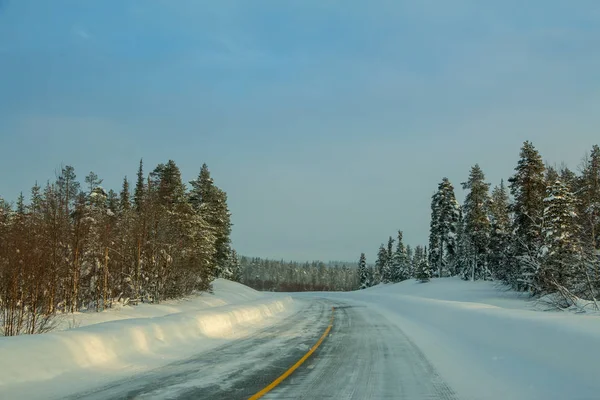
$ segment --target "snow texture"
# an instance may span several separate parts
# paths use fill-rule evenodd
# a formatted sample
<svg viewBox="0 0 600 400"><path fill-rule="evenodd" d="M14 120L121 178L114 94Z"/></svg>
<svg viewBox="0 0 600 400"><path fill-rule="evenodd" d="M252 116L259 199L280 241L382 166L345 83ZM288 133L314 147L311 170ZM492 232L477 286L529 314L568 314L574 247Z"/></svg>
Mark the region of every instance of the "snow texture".
<svg viewBox="0 0 600 400"><path fill-rule="evenodd" d="M572 400L597 399L600 388L596 364L600 358L600 317L560 312L542 312L536 310L537 302L526 301L520 294L503 290L491 282L468 282L455 278L442 278L426 283L407 281L397 284L376 286L359 292L318 294L319 296L373 308L402 330L423 352L460 399L495 400L568 399Z"/></svg>
<svg viewBox="0 0 600 400"><path fill-rule="evenodd" d="M145 305L95 314L76 314L72 323L86 326L48 334L0 338L0 399L21 398L25 389L28 394L27 398L45 398L60 397L116 379L153 368L209 350L233 340L245 337L260 329L280 321L294 311L296 306L290 296L261 293L236 283L218 279L214 284L214 295L205 294L179 302L172 302L161 305ZM31 391L31 387L39 387L39 391Z"/></svg>

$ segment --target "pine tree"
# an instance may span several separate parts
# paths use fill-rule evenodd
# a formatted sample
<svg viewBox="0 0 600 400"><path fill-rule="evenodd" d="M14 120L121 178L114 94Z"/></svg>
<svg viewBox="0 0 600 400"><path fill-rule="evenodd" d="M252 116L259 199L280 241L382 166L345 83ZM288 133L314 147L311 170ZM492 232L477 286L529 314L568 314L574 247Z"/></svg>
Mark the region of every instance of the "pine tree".
<svg viewBox="0 0 600 400"><path fill-rule="evenodd" d="M123 180L122 189L120 193L120 207L121 211L125 212L129 211L131 207L130 196L129 187L129 183L127 179L127 177L126 176Z"/></svg>
<svg viewBox="0 0 600 400"><path fill-rule="evenodd" d="M543 243L541 262L534 278L534 285L540 293L555 291L558 285L573 288L577 277L578 268L581 264L581 256L582 252L579 227L577 220L575 197L564 183L557 179L555 183L547 188L547 196L544 200L545 205L544 214L544 224L542 233Z"/></svg>
<svg viewBox="0 0 600 400"><path fill-rule="evenodd" d="M137 179L135 188L134 193L134 200L135 210L139 212L142 210L145 194L145 182L143 170L143 159L140 159L138 172L137 173Z"/></svg>
<svg viewBox="0 0 600 400"><path fill-rule="evenodd" d="M390 236L388 240L386 256L385 257L385 261L383 265L382 272L382 282L385 283L395 282L394 267L394 239Z"/></svg>
<svg viewBox="0 0 600 400"><path fill-rule="evenodd" d="M510 264L511 224L509 207L510 207L508 194L503 179L500 185L493 189L489 205L489 210L491 222L491 229L489 251L490 251L489 258L490 268L495 278L499 279L505 282L509 282L509 276L511 275Z"/></svg>
<svg viewBox="0 0 600 400"><path fill-rule="evenodd" d="M545 193L546 187L544 173L545 167L541 157L532 144L526 140L521 150L520 158L514 174L509 180L509 185L514 201L512 208L514 214L513 229L515 237L514 255L518 263L518 271L515 275L515 281L510 283L518 289L529 289L533 283L535 272L532 267L536 265L541 245L541 235Z"/></svg>
<svg viewBox="0 0 600 400"><path fill-rule="evenodd" d="M464 233L467 237L470 244L470 267L464 268L462 274L463 278L472 280L479 279L485 279L489 277L489 273L487 264L489 240L490 240L491 226L488 214L489 200L489 184L485 182L485 175L477 163L471 169L468 181L462 184L464 190L469 190L462 208L463 212L464 229Z"/></svg>
<svg viewBox="0 0 600 400"><path fill-rule="evenodd" d="M370 275L367 267L365 254L361 253L360 259L358 265L358 272L360 283L360 289L364 289L369 287L370 285L371 287L370 280Z"/></svg>
<svg viewBox="0 0 600 400"><path fill-rule="evenodd" d="M60 198L60 202L65 216L69 215L70 206L74 203L80 189L80 184L77 182L74 167L67 165L62 169L57 181L58 191Z"/></svg>
<svg viewBox="0 0 600 400"><path fill-rule="evenodd" d="M107 206L109 210L113 213L121 212L120 211L120 203L119 198L116 193L113 189L110 189L108 193L107 200Z"/></svg>
<svg viewBox="0 0 600 400"><path fill-rule="evenodd" d="M241 278L242 274L241 266L239 258L235 249L231 249L230 263L231 277L230 279L235 282L241 282Z"/></svg>
<svg viewBox="0 0 600 400"><path fill-rule="evenodd" d="M386 266L388 262L388 251L382 243L378 252L377 259L375 265L373 284L376 285L380 283L384 282L384 275Z"/></svg>
<svg viewBox="0 0 600 400"><path fill-rule="evenodd" d="M407 255L407 250L404 245L403 240L403 235L402 231L398 231L397 245L395 253L393 257L394 262L393 263L394 266L393 279L394 282L399 282L410 278L411 274L410 268Z"/></svg>
<svg viewBox="0 0 600 400"><path fill-rule="evenodd" d="M413 265L413 261L412 263L414 253L412 248L410 245L406 245L406 263L407 267L406 268L408 272L406 280L407 279L414 277L415 269L414 271Z"/></svg>
<svg viewBox="0 0 600 400"><path fill-rule="evenodd" d="M418 246L415 252L415 266L416 264L415 278L419 281L423 283L429 281L431 277L431 269L429 263L429 257L427 256L427 252L426 248Z"/></svg>
<svg viewBox="0 0 600 400"><path fill-rule="evenodd" d="M216 238L215 245L214 266L214 276L219 277L228 266L230 254L230 238L231 228L230 213L227 204L227 197L226 193L213 184L213 180L210 175L207 165L203 164L199 175L197 179L190 182L192 188L189 195L189 201L193 208L198 211L211 227Z"/></svg>
<svg viewBox="0 0 600 400"><path fill-rule="evenodd" d="M431 206L432 211L431 215L430 236L429 244L430 250L430 259L434 269L439 277L449 273L449 266L451 266L456 252L456 239L457 227L460 215L460 208L455 196L453 187L447 178L443 178L442 182L438 185L438 191L433 195Z"/></svg>
<svg viewBox="0 0 600 400"><path fill-rule="evenodd" d="M100 179L97 174L92 171L85 177L85 181L88 185L88 187L89 193L93 193L95 189L101 185L104 179Z"/></svg>
<svg viewBox="0 0 600 400"><path fill-rule="evenodd" d="M597 256L600 252L600 146L594 145L589 155L584 159L582 167L582 175L577 186L578 223L581 227L582 243L591 268L590 274L594 283L596 288L600 288L600 261Z"/></svg>

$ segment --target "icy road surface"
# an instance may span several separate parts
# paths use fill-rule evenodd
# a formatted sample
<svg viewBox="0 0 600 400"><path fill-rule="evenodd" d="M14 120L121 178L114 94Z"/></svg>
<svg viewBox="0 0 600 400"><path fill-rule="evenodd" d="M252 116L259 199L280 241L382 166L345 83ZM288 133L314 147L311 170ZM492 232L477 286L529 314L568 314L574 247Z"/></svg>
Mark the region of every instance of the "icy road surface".
<svg viewBox="0 0 600 400"><path fill-rule="evenodd" d="M371 307L333 300L304 298L300 311L287 318L280 324L216 349L161 368L114 383L96 390L75 395L71 399L247 399L273 381L303 356L322 334L329 323L332 305L336 307L333 328L329 336L312 356L286 380L263 398L272 399L456 399L453 391L441 378L423 354L397 325L393 324Z"/></svg>

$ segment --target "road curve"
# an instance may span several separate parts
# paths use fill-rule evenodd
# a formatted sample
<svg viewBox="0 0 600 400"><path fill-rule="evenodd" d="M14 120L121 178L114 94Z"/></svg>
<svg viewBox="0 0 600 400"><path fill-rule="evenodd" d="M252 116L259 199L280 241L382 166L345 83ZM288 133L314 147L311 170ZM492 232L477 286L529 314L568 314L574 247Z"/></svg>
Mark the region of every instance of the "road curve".
<svg viewBox="0 0 600 400"><path fill-rule="evenodd" d="M268 385L295 363L314 345L329 324L332 306L336 307L333 327L329 335L311 357L283 382L265 395L263 399L398 399L456 400L453 391L448 387L422 353L401 330L370 307L360 306L317 298L300 300L304 304L299 312L289 317L280 324L238 341L143 374L131 377L92 391L75 395L73 399L247 399Z"/></svg>

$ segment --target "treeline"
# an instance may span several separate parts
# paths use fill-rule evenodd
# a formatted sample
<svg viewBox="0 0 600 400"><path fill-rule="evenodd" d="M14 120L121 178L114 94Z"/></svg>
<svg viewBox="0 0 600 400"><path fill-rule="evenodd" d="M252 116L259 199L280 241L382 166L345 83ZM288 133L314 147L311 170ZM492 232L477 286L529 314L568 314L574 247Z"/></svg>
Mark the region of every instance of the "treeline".
<svg viewBox="0 0 600 400"><path fill-rule="evenodd" d="M356 267L349 267L345 264L339 263L308 262L304 263L279 261L257 258L241 257L239 261L241 270L240 282L257 290L266 291L283 291L287 292L308 291L346 291L358 289L359 283Z"/></svg>
<svg viewBox="0 0 600 400"><path fill-rule="evenodd" d="M578 174L563 165L559 167L546 165L531 142L525 142L521 148L520 157L514 173L508 180L508 187L503 181L491 190L482 170L477 164L472 167L468 179L460 185L467 192L462 206L456 199L453 185L448 178L443 178L432 198L429 247L419 247L419 254L410 255L410 249L403 246L400 233L396 250L392 250L394 240L390 238L387 246L381 245L375 270L369 271L362 261L359 267L362 288L380 282L395 282L410 278L428 281L430 277L459 276L467 280L500 280L518 291L527 291L536 296L557 292L564 306L574 305L577 297L595 301L600 287L600 147L594 146L583 160Z"/></svg>
<svg viewBox="0 0 600 400"><path fill-rule="evenodd" d="M104 189L100 178L93 172L86 175L84 187L77 180L74 168L70 166L63 167L55 182L49 182L43 187L34 184L27 203L22 194L13 206L0 198L0 327L4 335L43 332L54 314L87 310L102 311L116 302L156 302L185 295L197 290L210 290L210 281L217 277L235 278L237 262L230 246L231 225L226 193L214 185L207 166L203 164L198 178L192 181L189 190L182 181L179 167L171 160L145 175L141 160L133 193L126 177L119 193Z"/></svg>
<svg viewBox="0 0 600 400"><path fill-rule="evenodd" d="M559 292L567 303L572 302L575 296L595 301L600 284L600 157L600 148L596 145L583 159L579 175L565 166L557 167L545 165L540 154L530 142L525 142L520 153L520 159L513 175L508 179L508 188L502 182L491 191L483 172L478 165L472 166L468 180L461 185L467 192L464 204L460 207L454 198L453 187L447 179L443 180L433 198L430 240L430 261L435 275L459 275L466 279L499 279L518 290L529 291L533 296Z"/></svg>
<svg viewBox="0 0 600 400"><path fill-rule="evenodd" d="M364 289L382 283L395 283L412 278L424 280L428 280L429 267L428 260L427 248L418 244L414 249L408 245L404 245L402 231L398 231L397 240L390 236L386 245L382 244L377 254L377 259L374 266L368 266L365 254L361 254L358 265L358 272L360 289Z"/></svg>

